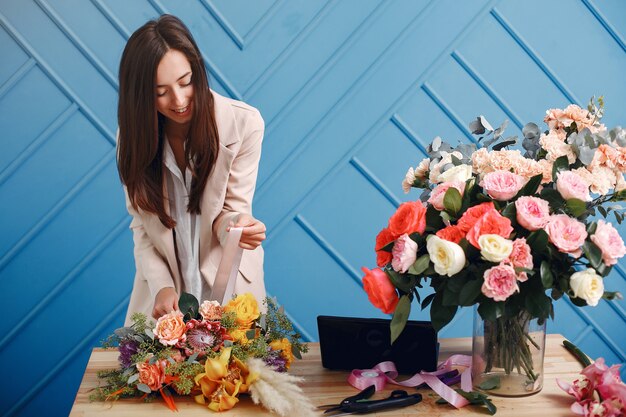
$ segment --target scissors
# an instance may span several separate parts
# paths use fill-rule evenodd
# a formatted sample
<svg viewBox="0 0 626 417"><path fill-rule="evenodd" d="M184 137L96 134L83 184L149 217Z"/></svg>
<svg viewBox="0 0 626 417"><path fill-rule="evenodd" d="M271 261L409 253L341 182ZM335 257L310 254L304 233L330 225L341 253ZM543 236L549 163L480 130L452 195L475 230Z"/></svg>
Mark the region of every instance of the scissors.
<svg viewBox="0 0 626 417"><path fill-rule="evenodd" d="M327 408L323 415L335 417L353 414L363 414L395 408L403 407L419 403L422 399L422 394L417 394L409 395L405 390L394 390L388 398L378 400L366 401L375 393L375 386L372 385L355 395L344 399L338 404L331 404L317 407L321 409Z"/></svg>

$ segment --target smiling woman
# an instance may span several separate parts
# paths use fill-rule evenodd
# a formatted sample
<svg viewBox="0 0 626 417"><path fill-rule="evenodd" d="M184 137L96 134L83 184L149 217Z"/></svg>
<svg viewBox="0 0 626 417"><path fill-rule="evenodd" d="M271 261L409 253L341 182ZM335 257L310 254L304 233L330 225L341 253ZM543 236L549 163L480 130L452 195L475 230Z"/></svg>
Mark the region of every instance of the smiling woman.
<svg viewBox="0 0 626 417"><path fill-rule="evenodd" d="M120 88L118 112L119 133L118 142L118 170L126 193L128 210L132 217L136 274L127 316L127 324L133 312L141 312L156 318L178 308L180 292L192 293L197 299L208 299L222 254L226 233L230 227L243 227L240 246L245 249L235 289L236 293L252 292L259 300L265 297L263 277L263 252L260 244L265 238L265 225L252 216L252 200L255 188L264 129L264 123L258 110L244 103L223 97L210 90L201 54L188 29L177 17L165 15L138 28L128 41L120 63Z"/></svg>

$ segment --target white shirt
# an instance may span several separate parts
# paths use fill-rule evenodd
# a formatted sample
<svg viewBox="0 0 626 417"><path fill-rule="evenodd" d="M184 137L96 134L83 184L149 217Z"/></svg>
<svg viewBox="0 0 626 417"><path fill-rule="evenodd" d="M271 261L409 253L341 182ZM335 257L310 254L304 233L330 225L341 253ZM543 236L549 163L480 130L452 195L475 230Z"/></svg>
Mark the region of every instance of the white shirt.
<svg viewBox="0 0 626 417"><path fill-rule="evenodd" d="M176 162L175 157L168 140L164 134L163 162L167 169L165 170L166 184L169 201L171 217L176 221L175 232L175 243L178 263L183 283L182 290L195 296L200 303L209 298L210 288L200 274L199 265L199 245L200 227L197 214L187 212L192 178L191 170L186 168L184 178Z"/></svg>

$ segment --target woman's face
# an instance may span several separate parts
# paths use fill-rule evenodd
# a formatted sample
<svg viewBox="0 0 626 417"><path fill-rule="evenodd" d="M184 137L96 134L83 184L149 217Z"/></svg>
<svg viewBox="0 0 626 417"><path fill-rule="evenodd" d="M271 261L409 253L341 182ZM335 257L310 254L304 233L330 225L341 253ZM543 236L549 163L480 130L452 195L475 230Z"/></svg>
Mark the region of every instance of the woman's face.
<svg viewBox="0 0 626 417"><path fill-rule="evenodd" d="M163 57L159 63L157 68L156 81L156 93L157 97L156 102L157 110L170 121L181 124L190 122L192 117L192 108L194 91L192 81L192 73L190 63L184 54L178 50L170 49Z"/></svg>

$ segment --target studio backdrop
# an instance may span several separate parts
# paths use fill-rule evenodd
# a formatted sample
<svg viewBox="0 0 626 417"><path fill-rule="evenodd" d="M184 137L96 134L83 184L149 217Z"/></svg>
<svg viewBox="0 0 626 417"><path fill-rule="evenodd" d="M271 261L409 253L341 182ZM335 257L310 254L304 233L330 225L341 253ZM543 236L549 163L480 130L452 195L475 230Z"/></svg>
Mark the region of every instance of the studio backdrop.
<svg viewBox="0 0 626 417"><path fill-rule="evenodd" d="M92 348L123 322L134 275L131 232L115 161L116 112L118 89L117 71L123 47L130 34L145 22L165 12L177 15L189 26L202 51L213 89L259 108L267 124L253 213L268 225L265 272L268 292L279 300L306 339L317 341L317 314L368 317L382 316L368 301L361 284L361 266L375 267L374 238L399 203L419 197L416 190L404 196L400 184L408 167L417 165L424 156L424 148L437 134L452 143L472 141L467 124L482 113L494 126L509 119L508 135L519 135L526 121L542 121L546 109L574 103L585 106L591 96L605 95L607 127L626 122L626 2L619 0L468 0L338 0L0 0L0 292L3 305L0 326L0 415L67 415ZM626 361L626 303L621 301L580 309L563 300L556 303L556 320L548 322L548 331L565 334L593 357L602 356L610 363ZM470 336L472 309L461 310L440 337ZM622 263L605 281L606 289L626 292L626 271ZM414 306L413 318L429 317Z"/></svg>

